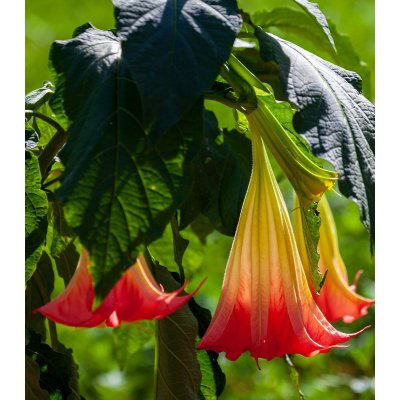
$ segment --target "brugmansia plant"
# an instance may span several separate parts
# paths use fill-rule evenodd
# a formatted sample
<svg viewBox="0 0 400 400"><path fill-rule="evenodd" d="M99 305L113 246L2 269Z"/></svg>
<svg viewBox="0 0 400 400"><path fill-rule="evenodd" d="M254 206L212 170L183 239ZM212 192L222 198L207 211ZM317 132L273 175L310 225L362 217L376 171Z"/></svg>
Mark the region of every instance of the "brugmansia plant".
<svg viewBox="0 0 400 400"><path fill-rule="evenodd" d="M358 204L361 220L370 234L370 250L374 243L374 106L361 92L361 77L367 77L364 66L348 44L328 22L316 4L303 0L293 0L300 8L281 7L268 12L248 14L233 0L174 1L166 0L113 0L115 28L104 32L88 23L76 28L71 39L53 42L48 60L53 79L25 97L26 333L26 398L81 399L77 369L71 353L57 338L57 324L73 327L113 329L117 338L123 328L131 329L132 341L141 342L135 328L147 320L155 320L155 328L147 331L145 342L155 335L155 399L218 399L230 377L221 371L219 352L232 362L247 352L256 360L282 358L293 368L292 355L309 357L347 346L370 325L333 327L336 321L350 323L366 315L375 301L355 292L359 273L351 286L341 253L334 218L325 192L341 195ZM200 252L208 252L208 236L221 235L234 236L229 258L204 271L196 260ZM298 35L312 35L329 61L269 32L275 24L293 29L293 21L299 24ZM213 316L204 306L210 306L210 285L225 267L223 283ZM185 293L189 280L196 288ZM295 203L289 202L294 190Z"/></svg>

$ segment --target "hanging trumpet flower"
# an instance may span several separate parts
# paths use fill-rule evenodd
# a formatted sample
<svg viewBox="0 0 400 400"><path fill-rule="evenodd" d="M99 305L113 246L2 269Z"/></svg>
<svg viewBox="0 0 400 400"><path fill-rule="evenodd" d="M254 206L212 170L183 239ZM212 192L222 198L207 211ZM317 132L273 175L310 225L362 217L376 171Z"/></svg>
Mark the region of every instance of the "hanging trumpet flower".
<svg viewBox="0 0 400 400"><path fill-rule="evenodd" d="M111 327L118 327L122 321L131 322L148 319L160 319L174 312L189 300L198 291L204 280L192 294L176 297L184 290L184 286L174 292L166 293L155 281L143 256L139 257L134 265L128 269L96 310L92 311L95 296L92 279L88 269L90 260L88 251L84 250L81 256L75 273L65 290L59 296L49 303L35 310L51 320L65 325L77 327L94 327L105 324Z"/></svg>
<svg viewBox="0 0 400 400"><path fill-rule="evenodd" d="M319 250L320 255L319 268L322 274L328 271L324 285L321 290L319 296L314 293L314 299L321 310L329 321L343 320L344 322L349 323L362 316L367 314L369 307L374 304L375 300L364 298L356 293L356 285L361 272L357 273L353 284L349 285L346 267L340 254L338 240L334 218L327 199L324 196L319 203L318 209L320 213L321 220ZM302 230L302 221L297 201L294 212L294 230L299 250L303 265L307 266L308 260ZM309 268L305 268L308 281L311 286L311 280L308 269Z"/></svg>
<svg viewBox="0 0 400 400"><path fill-rule="evenodd" d="M328 351L360 333L348 334L337 331L327 320L313 299L301 261L285 204L268 159L264 143L258 130L258 124L252 126L256 128L252 133L253 159L253 170L226 268L221 296L214 316L206 333L199 344L199 348L222 352L226 352L227 359L234 360L247 351L256 359L260 358L271 359L294 353L310 356Z"/></svg>

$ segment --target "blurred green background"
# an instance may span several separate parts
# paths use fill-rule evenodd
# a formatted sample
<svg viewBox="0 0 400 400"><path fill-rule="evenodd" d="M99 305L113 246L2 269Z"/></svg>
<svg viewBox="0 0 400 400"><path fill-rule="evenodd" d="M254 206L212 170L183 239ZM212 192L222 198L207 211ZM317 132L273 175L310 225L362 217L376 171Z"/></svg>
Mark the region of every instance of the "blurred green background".
<svg viewBox="0 0 400 400"><path fill-rule="evenodd" d="M115 337L111 329L76 329L57 326L60 341L74 350L74 357L79 366L81 393L89 400L99 400L152 399L154 344L150 341L133 354L122 370L117 363ZM26 0L26 92L42 86L43 81L50 79L47 62L50 45L55 40L69 39L77 26L89 21L99 28L108 29L113 27L113 8L110 0L73 0L56 2L49 0ZM307 358L297 356L293 359L300 373L301 389L308 400L333 400L374 399L374 331L373 327L357 338L352 339L348 348L333 350L328 354ZM260 360L261 372L257 368L254 360L245 354L235 362L229 362L221 354L220 361L227 378L227 384L221 399L230 400L242 399L251 400L267 399L280 400L297 399L298 395L291 382L289 369L281 359L276 359L271 362ZM374 297L374 274L373 261L370 256L368 235L360 221L357 207L342 197L330 194L339 234L342 255L346 263L351 282L357 270L364 269L359 285L359 292L368 297ZM200 304L214 310L217 302L232 238L215 233L208 236L205 244L196 239L189 228L183 235L192 239L184 260L191 283L189 289L193 288L204 275L209 277L197 298ZM374 0L356 0L345 2L334 0L321 0L317 1L326 16L333 20L339 32L349 36L357 53L370 69L372 89L374 81ZM284 5L296 7L291 0L240 0L239 5L249 13ZM354 332L365 326L374 324L374 308L368 315L350 325L339 323L334 325L346 332ZM168 231L166 237L153 247L162 256L164 243L168 241ZM373 89L368 97L373 101ZM62 285L59 281L58 291L62 290Z"/></svg>

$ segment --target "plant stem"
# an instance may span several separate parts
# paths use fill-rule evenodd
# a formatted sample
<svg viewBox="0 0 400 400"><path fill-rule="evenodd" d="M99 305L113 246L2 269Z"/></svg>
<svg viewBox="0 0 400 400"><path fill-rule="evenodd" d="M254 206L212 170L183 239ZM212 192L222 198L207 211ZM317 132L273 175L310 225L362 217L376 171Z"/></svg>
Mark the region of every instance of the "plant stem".
<svg viewBox="0 0 400 400"><path fill-rule="evenodd" d="M25 116L39 118L55 128L57 130L55 134L51 139L47 145L39 156L39 161L40 171L43 179L44 179L46 171L51 162L65 144L67 140L68 136L66 131L62 128L63 127L51 118L41 113L35 111L29 110L25 110Z"/></svg>

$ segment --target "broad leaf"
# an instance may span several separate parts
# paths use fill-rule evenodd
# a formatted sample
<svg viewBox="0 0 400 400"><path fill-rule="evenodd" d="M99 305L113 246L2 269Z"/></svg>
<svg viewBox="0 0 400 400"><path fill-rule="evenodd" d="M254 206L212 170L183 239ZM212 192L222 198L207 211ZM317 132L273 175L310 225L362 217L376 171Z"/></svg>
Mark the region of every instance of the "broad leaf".
<svg viewBox="0 0 400 400"><path fill-rule="evenodd" d="M207 216L214 227L223 233L232 236L234 235L250 177L251 169L251 141L243 134L237 131L219 131L215 117L212 113L207 112L206 125L202 146L194 161L194 177L192 191L187 201L181 209L181 225L185 226L190 223L198 216L200 212Z"/></svg>
<svg viewBox="0 0 400 400"><path fill-rule="evenodd" d="M113 329L114 349L114 353L119 366L122 371L125 368L129 359L147 343L154 337L154 321L146 321L146 320L128 324L123 324L117 328Z"/></svg>
<svg viewBox="0 0 400 400"><path fill-rule="evenodd" d="M177 260L181 263L184 270L191 273L199 268L203 260L204 252L204 246L200 241L197 234L193 232L191 225L180 232L182 240L181 254L182 258ZM174 237L171 226L167 226L161 238L151 243L149 247L151 254L160 264L169 266L171 270L179 271L179 265L176 260L174 248ZM184 243L189 243L184 252L182 252ZM175 264L178 268L172 268Z"/></svg>
<svg viewBox="0 0 400 400"><path fill-rule="evenodd" d="M51 259L48 254L44 251L38 263L35 271L30 280L28 281L25 293L25 327L39 334L44 340L46 337L46 329L44 324L45 318L42 314L38 313L33 314L32 311L37 308L47 303L51 300L51 294L54 288L54 276Z"/></svg>
<svg viewBox="0 0 400 400"><path fill-rule="evenodd" d="M139 90L142 101L145 126L150 128L155 136L163 132L182 117L202 94L210 87L216 78L222 65L228 57L236 35L240 31L241 19L235 0L148 0L144 2L135 0L114 0L117 32L122 44L122 51L126 56L132 76Z"/></svg>
<svg viewBox="0 0 400 400"><path fill-rule="evenodd" d="M297 44L322 57L330 57L330 60L341 67L357 72L362 78L363 82L363 92L367 93L366 98L371 93L370 70L357 54L348 36L339 33L334 23L328 19L329 28L335 43L336 51L334 49L322 29L321 25L314 23L309 14L287 7L279 7L269 11L258 12L252 16L253 23L261 26L264 30L268 30L273 27L279 29L283 34L294 33L285 38ZM275 94L276 90L274 86Z"/></svg>
<svg viewBox="0 0 400 400"><path fill-rule="evenodd" d="M213 351L197 350L196 353L200 368L202 377L201 380L201 393L204 399L209 400L216 400L222 393L224 389L226 381L225 375L222 371L218 363L219 354ZM192 298L188 303L191 311L196 318L198 323L198 339L196 342L196 348L198 343L205 333L211 321L211 312L207 309L201 306Z"/></svg>
<svg viewBox="0 0 400 400"><path fill-rule="evenodd" d="M41 388L39 383L40 375L40 370L38 364L31 358L25 355L25 398L31 400L49 400L50 398L49 393Z"/></svg>
<svg viewBox="0 0 400 400"><path fill-rule="evenodd" d="M83 245L89 249L94 264L91 269L97 294L104 296L122 274L123 270L133 264L139 252L144 251L144 246L161 236L164 229L179 205L185 198L191 177L186 173L187 164L197 151L197 139L202 133L202 102L198 101L193 109L177 124L169 129L159 140L156 147L150 147L141 120L141 107L136 88L133 82L127 57L134 57L129 47L122 46L119 40L112 32L99 30L87 24L77 31L78 36L68 41L54 42L51 53L51 60L57 76L56 92L52 105L62 123L68 128L69 140L60 156L65 167L59 197L65 205L64 210L67 222L78 234Z"/></svg>
<svg viewBox="0 0 400 400"><path fill-rule="evenodd" d="M48 217L49 223L46 241L47 246L50 250L50 254L54 257L58 257L67 247L70 243L76 236L73 230L70 228L65 220L62 204L58 201L54 199L50 204Z"/></svg>
<svg viewBox="0 0 400 400"><path fill-rule="evenodd" d="M61 343L57 342L57 352L46 344L42 343L39 336L30 331L29 341L26 347L26 355L32 358L40 366L40 386L50 394L50 398L60 399L78 400L83 399L79 394L77 366L74 362L72 356L72 351L64 347Z"/></svg>
<svg viewBox="0 0 400 400"><path fill-rule="evenodd" d="M156 400L174 400L178 399L187 400L195 400L199 399L201 376L200 367L196 357L195 343L198 332L198 326L197 321L191 312L188 305L186 304L177 311L161 320L156 322L156 363L155 396ZM179 283L173 278L166 268L157 265L156 274L156 279L165 287L166 291L171 291L175 290L179 287Z"/></svg>
<svg viewBox="0 0 400 400"><path fill-rule="evenodd" d="M64 250L59 254L53 257L57 270L58 274L64 281L65 287L69 283L76 270L80 255L75 246L73 242L70 242Z"/></svg>
<svg viewBox="0 0 400 400"><path fill-rule="evenodd" d="M339 188L344 195L357 203L361 211L361 219L374 237L374 191L375 183L374 160L375 113L373 105L356 89L360 87L360 77L355 73L344 69L328 62L287 41L281 39L271 34L266 33L260 28L256 28L256 35L259 41L261 55L265 61L274 60L278 65L283 88L288 98L300 108L295 117L294 122L295 129L304 136L312 147L314 154L331 162L339 174Z"/></svg>
<svg viewBox="0 0 400 400"><path fill-rule="evenodd" d="M166 400L171 399L200 400L216 400L223 390L225 385L225 377L217 361L218 353L202 350L196 350L199 340L204 334L211 320L211 315L210 311L198 305L192 297L189 302L174 313L160 321L156 322L157 357L156 380L156 399ZM177 289L180 285L165 268L158 265L156 269L156 276L168 292Z"/></svg>
<svg viewBox="0 0 400 400"><path fill-rule="evenodd" d="M313 20L319 25L320 25L325 35L331 44L334 50L336 50L334 41L331 34L328 23L324 15L319 8L318 4L309 2L308 0L292 0L296 3L304 10L308 13Z"/></svg>
<svg viewBox="0 0 400 400"><path fill-rule="evenodd" d="M285 32L293 32L298 39L305 38L324 50L334 58L336 55L336 51L320 24L315 22L309 14L294 9L289 7L278 7L268 11L263 11L255 13L252 17L253 23L262 27L263 29L268 30L272 27L276 27Z"/></svg>
<svg viewBox="0 0 400 400"><path fill-rule="evenodd" d="M47 215L48 203L46 194L41 188L41 177L39 165L37 157L28 151L25 154L25 282L27 282L35 271L36 265L41 256L46 236L47 224Z"/></svg>

